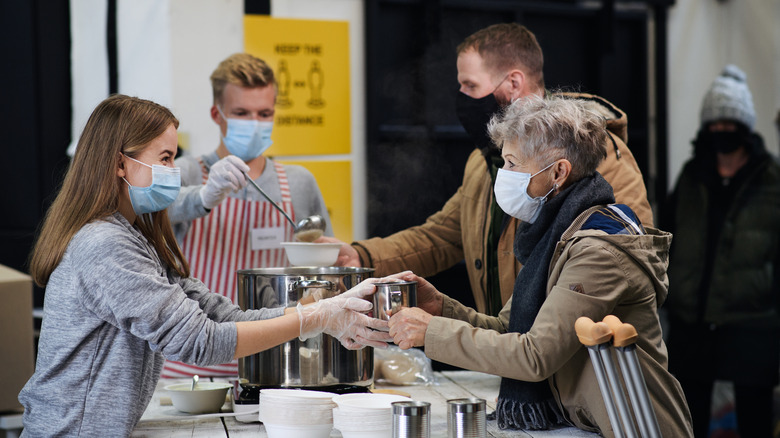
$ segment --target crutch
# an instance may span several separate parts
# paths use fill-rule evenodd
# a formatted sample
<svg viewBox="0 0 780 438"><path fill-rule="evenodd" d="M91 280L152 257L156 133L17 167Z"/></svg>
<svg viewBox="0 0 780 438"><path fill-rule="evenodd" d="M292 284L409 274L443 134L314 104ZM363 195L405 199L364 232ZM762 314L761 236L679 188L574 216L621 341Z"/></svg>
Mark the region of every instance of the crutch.
<svg viewBox="0 0 780 438"><path fill-rule="evenodd" d="M623 323L615 315L608 315L603 320L610 328L613 334L613 342L624 379L627 383L627 387L638 425L643 437L654 438L661 438L661 434L653 407L650 401L646 385L636 353L636 343L638 335L635 329L631 324Z"/></svg>
<svg viewBox="0 0 780 438"><path fill-rule="evenodd" d="M637 432L629 413L627 401L621 387L610 353L610 341L612 337L612 331L606 323L602 322L594 323L590 318L582 316L575 321L575 330L581 343L587 347L594 369L610 422L614 431L616 438L637 438Z"/></svg>

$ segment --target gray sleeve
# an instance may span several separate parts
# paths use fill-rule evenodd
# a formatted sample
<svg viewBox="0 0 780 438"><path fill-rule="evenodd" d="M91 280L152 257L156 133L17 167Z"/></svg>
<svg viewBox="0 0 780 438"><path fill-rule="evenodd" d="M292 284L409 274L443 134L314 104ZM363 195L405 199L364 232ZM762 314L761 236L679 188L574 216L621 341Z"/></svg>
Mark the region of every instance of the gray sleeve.
<svg viewBox="0 0 780 438"><path fill-rule="evenodd" d="M175 160L175 165L180 168L181 176L181 189L176 199L168 208L169 219L174 226L177 237L182 236L186 233L190 221L206 215L210 212L204 208L199 192L202 187L202 172L197 159L191 156L185 156ZM177 229L178 225L183 225L184 230Z"/></svg>
<svg viewBox="0 0 780 438"><path fill-rule="evenodd" d="M288 176L293 205L297 221L306 217L317 214L325 218L327 225L325 235L332 237L334 234L328 211L320 190L314 177L309 170L301 166L295 165L283 165Z"/></svg>
<svg viewBox="0 0 780 438"><path fill-rule="evenodd" d="M210 315L223 316L222 320L238 317L238 311L217 298L216 294L212 297L203 297L204 290L196 288L197 292L189 291L196 300L187 295L178 282L173 282L145 241L127 231L120 235L105 232L106 227L93 227L90 233L83 233L75 243L74 254L79 254L81 260L75 260L79 289L88 292L80 295L79 299L82 305L104 321L147 342L153 351L159 351L168 358L202 366L223 363L232 359L235 352L237 331L234 323L212 319Z"/></svg>
<svg viewBox="0 0 780 438"><path fill-rule="evenodd" d="M210 292L205 284L203 284L199 279L189 278L179 279L179 284L190 299L198 302L202 311L208 315L211 319L218 322L235 321L248 321L269 319L283 315L285 307L265 308L254 310L243 311L228 298L220 294Z"/></svg>

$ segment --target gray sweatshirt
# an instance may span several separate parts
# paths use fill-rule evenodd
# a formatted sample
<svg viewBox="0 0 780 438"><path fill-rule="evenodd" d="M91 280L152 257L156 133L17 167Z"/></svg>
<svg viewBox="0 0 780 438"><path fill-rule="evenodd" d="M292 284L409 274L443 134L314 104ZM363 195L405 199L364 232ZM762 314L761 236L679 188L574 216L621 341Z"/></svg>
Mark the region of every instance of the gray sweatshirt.
<svg viewBox="0 0 780 438"><path fill-rule="evenodd" d="M165 267L148 241L119 213L85 225L71 240L62 260L52 273L45 292L44 310L35 372L19 394L19 400L25 408L23 436L128 436L142 415L153 394L165 357L197 365L212 365L230 361L235 353L237 330L234 321L266 319L282 315L283 308L242 311L223 296L211 293L199 280L180 277Z"/></svg>

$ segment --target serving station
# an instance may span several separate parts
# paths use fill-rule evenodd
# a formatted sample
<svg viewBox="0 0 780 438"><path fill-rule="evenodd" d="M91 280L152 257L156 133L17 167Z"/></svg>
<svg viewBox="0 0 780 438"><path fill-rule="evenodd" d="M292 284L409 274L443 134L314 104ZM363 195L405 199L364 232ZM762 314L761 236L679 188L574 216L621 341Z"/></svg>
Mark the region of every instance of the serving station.
<svg viewBox="0 0 780 438"><path fill-rule="evenodd" d="M170 403L170 398L164 388L178 380L161 379L153 398L139 423L133 433L132 437L175 437L184 436L196 438L231 437L267 437L264 426L258 422L246 423L238 421L232 416L218 417L213 414L202 416L188 415L177 411ZM401 391L408 394L413 400L431 402L430 419L431 437L447 437L447 400L456 398L477 397L486 400L488 414L495 409L500 383L500 377L482 373L467 371L443 371L434 373L434 383L430 385L404 386L376 385L377 389ZM574 437L591 438L599 435L572 428L565 428L549 431L503 431L498 429L495 420L487 421L487 433L489 437L554 438ZM232 403L226 402L221 411L225 413L232 413ZM340 437L343 435L336 429L332 430L330 437Z"/></svg>

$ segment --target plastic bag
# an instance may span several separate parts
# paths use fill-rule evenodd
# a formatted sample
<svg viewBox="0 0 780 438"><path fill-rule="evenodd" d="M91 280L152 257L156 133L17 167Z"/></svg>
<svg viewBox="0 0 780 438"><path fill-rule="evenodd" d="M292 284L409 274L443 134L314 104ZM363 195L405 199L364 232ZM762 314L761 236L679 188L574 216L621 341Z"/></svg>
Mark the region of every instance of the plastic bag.
<svg viewBox="0 0 780 438"><path fill-rule="evenodd" d="M434 383L434 379L431 361L422 350L412 348L407 350L403 350L394 345L390 345L387 349L374 349L374 381L377 383L397 385L426 385Z"/></svg>

